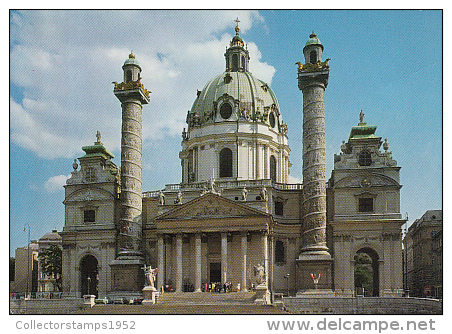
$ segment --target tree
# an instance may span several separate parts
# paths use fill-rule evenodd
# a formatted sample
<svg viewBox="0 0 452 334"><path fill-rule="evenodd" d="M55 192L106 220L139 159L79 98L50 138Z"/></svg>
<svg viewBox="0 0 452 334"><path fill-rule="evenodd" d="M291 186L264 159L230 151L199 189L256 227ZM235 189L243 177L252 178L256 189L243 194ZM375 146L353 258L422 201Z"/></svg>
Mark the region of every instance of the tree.
<svg viewBox="0 0 452 334"><path fill-rule="evenodd" d="M9 260L9 280L10 282L15 280L15 259L14 257L10 257Z"/></svg>
<svg viewBox="0 0 452 334"><path fill-rule="evenodd" d="M55 284L60 292L62 289L62 251L60 247L56 245L51 245L51 246L40 251L38 257L40 264L42 268L42 272L46 275L55 279Z"/></svg>
<svg viewBox="0 0 452 334"><path fill-rule="evenodd" d="M373 279L372 260L368 254L364 253L360 253L355 256L355 288L363 288L368 294L373 295Z"/></svg>

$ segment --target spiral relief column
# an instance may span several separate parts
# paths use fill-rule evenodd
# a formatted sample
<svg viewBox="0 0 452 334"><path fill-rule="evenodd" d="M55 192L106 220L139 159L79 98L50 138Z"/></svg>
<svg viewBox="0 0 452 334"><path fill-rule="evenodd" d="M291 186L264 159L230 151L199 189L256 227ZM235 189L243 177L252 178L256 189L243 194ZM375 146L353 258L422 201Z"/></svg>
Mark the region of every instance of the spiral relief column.
<svg viewBox="0 0 452 334"><path fill-rule="evenodd" d="M119 230L117 243L118 255L115 261L111 264L113 277L113 290L124 295L126 291L128 294L140 292L143 280L143 256L141 248L142 222L142 105L149 103L149 93L141 83L141 68L132 52L123 65L124 79L122 83L115 83L114 94L120 100L122 109L121 165L121 188L120 201L121 205Z"/></svg>
<svg viewBox="0 0 452 334"><path fill-rule="evenodd" d="M331 289L332 285L331 265L332 261L326 243L326 188L325 165L325 118L324 93L328 83L329 73L329 59L322 63L323 46L313 32L303 50L305 60L305 64L298 63L298 86L303 94L303 200L302 209L303 213L302 236L302 248L298 260L301 289L315 288L312 277L320 274L318 286L322 289Z"/></svg>

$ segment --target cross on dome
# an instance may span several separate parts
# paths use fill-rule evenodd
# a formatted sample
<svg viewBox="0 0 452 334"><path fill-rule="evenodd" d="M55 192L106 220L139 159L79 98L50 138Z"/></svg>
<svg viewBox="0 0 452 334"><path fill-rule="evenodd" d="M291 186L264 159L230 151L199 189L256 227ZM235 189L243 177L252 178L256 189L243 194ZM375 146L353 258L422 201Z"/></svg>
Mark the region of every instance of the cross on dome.
<svg viewBox="0 0 452 334"><path fill-rule="evenodd" d="M236 23L235 32L236 30L236 35L238 35L240 30L239 26L238 25L239 22L241 22L238 18L237 16L236 20L234 20Z"/></svg>

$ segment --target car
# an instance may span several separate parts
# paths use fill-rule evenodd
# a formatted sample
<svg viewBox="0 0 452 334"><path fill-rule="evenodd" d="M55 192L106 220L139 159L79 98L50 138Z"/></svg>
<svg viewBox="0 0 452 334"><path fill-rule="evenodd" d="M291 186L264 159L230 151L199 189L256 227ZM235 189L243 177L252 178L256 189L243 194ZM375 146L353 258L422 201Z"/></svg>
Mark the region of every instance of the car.
<svg viewBox="0 0 452 334"><path fill-rule="evenodd" d="M95 299L95 304L107 304L109 303L109 299L106 297L99 299Z"/></svg>

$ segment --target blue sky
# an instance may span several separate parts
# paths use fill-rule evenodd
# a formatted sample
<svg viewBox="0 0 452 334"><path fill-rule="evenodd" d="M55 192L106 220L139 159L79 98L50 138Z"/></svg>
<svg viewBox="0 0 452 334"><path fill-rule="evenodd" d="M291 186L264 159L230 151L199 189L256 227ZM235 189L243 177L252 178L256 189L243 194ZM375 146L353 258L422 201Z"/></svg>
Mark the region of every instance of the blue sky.
<svg viewBox="0 0 452 334"><path fill-rule="evenodd" d="M190 109L199 89L213 77L224 71L224 50L234 33L235 18L239 16L242 37L248 45L251 57L250 68L254 75L270 84L278 98L283 118L288 128L292 180L301 180L302 93L297 88L296 61L304 61L302 49L311 32L315 31L324 46L324 59L331 58L330 80L325 94L326 126L327 177L331 172L334 154L340 153L341 140L347 140L351 127L357 125L359 111L364 110L366 123L378 126L376 134L388 139L393 156L401 167L401 213L409 212L409 223L420 217L426 210L442 208L442 13L438 11L411 11L317 10L297 11L274 10L270 11L35 11L10 12L10 252L26 244L27 234L22 230L25 223L31 224L31 238L36 240L52 229L62 230L64 223L64 191L62 186L72 169L73 160L83 155L81 146L93 144L97 129L102 133L102 142L116 157L113 162L119 165L121 107L113 93L112 81L122 81L122 64L132 49L141 65L144 85L151 91L151 103L143 108L143 191L163 188L165 184L180 182L180 162L178 155L186 113Z"/></svg>

